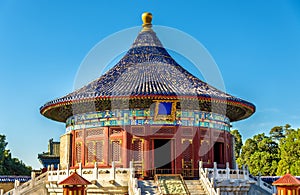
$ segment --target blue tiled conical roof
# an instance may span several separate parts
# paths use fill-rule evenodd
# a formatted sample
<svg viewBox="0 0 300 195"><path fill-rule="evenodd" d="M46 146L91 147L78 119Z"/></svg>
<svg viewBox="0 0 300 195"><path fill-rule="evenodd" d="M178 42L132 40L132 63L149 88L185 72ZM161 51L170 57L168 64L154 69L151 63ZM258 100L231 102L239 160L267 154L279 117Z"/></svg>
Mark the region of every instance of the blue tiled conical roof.
<svg viewBox="0 0 300 195"><path fill-rule="evenodd" d="M41 113L47 117L60 121L65 121L66 118L74 114L74 109L71 108L73 104L82 104L84 108L79 112L86 112L93 111L88 109L87 102L94 102L97 110L102 110L95 102L119 98L134 100L135 99L178 99L182 98L197 99L200 101L200 107L206 110L210 110L210 103L215 102L227 106L227 115L232 121L242 119L251 115L255 109L254 105L241 99L234 97L215 88L197 78L187 71L181 66L171 57L158 38L155 32L151 29L151 25L145 25L139 34L129 50L125 55L114 67L94 81L83 87L63 97L47 103L41 108ZM91 109L96 109L93 105ZM207 103L202 105L201 102ZM98 104L103 105L103 102ZM109 108L109 102L107 108Z"/></svg>

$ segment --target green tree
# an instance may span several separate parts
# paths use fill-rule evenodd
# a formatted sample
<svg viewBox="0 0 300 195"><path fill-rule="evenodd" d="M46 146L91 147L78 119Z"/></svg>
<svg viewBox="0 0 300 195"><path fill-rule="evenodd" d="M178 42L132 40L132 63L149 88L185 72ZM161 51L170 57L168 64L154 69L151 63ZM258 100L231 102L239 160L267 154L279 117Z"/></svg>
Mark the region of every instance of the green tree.
<svg viewBox="0 0 300 195"><path fill-rule="evenodd" d="M240 152L243 145L242 141L242 137L238 130L233 130L230 132L234 137L234 151L235 157L237 160L240 155Z"/></svg>
<svg viewBox="0 0 300 195"><path fill-rule="evenodd" d="M31 167L26 166L23 162L16 158L12 158L10 152L6 147L8 143L6 141L6 136L4 135L0 135L0 175L30 175L31 171Z"/></svg>
<svg viewBox="0 0 300 195"><path fill-rule="evenodd" d="M254 175L258 175L260 173L263 175L275 175L277 170L277 163L279 160L279 149L278 144L269 137L262 133L263 134L258 134L254 136L251 138L247 139L244 146L242 146L242 151L240 156L237 161L238 164L241 165L243 164L248 166L249 168L250 173Z"/></svg>
<svg viewBox="0 0 300 195"><path fill-rule="evenodd" d="M281 158L278 164L277 175L282 175L286 173L288 169L292 175L300 175L300 129L295 130L293 129L288 129L286 135L286 137L281 139L280 142L280 146Z"/></svg>
<svg viewBox="0 0 300 195"><path fill-rule="evenodd" d="M284 138L284 128L281 126L276 126L272 128L269 133L271 138L274 140L279 142L280 140L280 139Z"/></svg>

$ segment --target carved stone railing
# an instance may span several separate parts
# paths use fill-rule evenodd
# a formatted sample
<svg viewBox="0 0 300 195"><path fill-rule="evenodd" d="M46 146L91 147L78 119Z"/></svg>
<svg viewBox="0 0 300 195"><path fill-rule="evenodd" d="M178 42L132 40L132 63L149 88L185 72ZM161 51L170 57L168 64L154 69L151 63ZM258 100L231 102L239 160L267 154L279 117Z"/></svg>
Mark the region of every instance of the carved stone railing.
<svg viewBox="0 0 300 195"><path fill-rule="evenodd" d="M275 191L275 187L263 181L260 176L252 176L250 173L249 175L249 179L254 182L255 182L255 184L268 192L273 194L274 192L275 194L276 189Z"/></svg>
<svg viewBox="0 0 300 195"><path fill-rule="evenodd" d="M14 188L9 191L3 194L6 195L17 195L24 194L24 193L29 191L36 186L41 185L39 184L44 184L47 180L47 173L44 173L40 175L37 177L35 176L35 172L32 172L31 175L31 180L30 180L26 182L21 185L20 186L20 182L21 181L15 180Z"/></svg>
<svg viewBox="0 0 300 195"><path fill-rule="evenodd" d="M220 195L220 190L219 188L215 189L214 186L214 180L213 178L209 179L208 174L208 170L207 168L203 169L203 163L201 160L199 163L199 178L203 185L205 186L203 186L205 189L207 193L208 191L209 195Z"/></svg>
<svg viewBox="0 0 300 195"><path fill-rule="evenodd" d="M226 168L225 169L221 169L217 168L217 164L215 161L214 166L214 168L212 168L208 169L208 176L209 178L220 179L236 179L249 180L249 172L245 169L244 165L242 170L238 169L231 169L230 170L228 161L226 164Z"/></svg>
<svg viewBox="0 0 300 195"><path fill-rule="evenodd" d="M130 177L130 168L119 168L115 167L115 163L113 161L112 163L112 167L110 168L98 168L98 167L97 163L95 163L94 168L82 168L80 163L78 169L69 169L69 168L61 170L59 169L59 165L57 170L53 170L53 165L48 172L47 170L48 178L48 182L52 183L56 183L56 184L65 179L69 176L76 171L77 173L89 181L93 183L97 181L109 181L109 183L113 183L116 182L122 185L128 185L128 181Z"/></svg>
<svg viewBox="0 0 300 195"><path fill-rule="evenodd" d="M226 166L226 168L225 169L221 169L217 168L217 164L215 161L214 166L214 168L210 168L206 170L208 170L208 178L211 178L215 180L232 180L230 181L237 180L244 180L256 185L260 187L265 190L271 194L274 193L274 189L273 186L263 181L262 181L260 177L255 177L249 174L249 172L245 167L243 164L242 169L237 169L239 168L234 169L230 169L229 167L229 163L227 161Z"/></svg>
<svg viewBox="0 0 300 195"><path fill-rule="evenodd" d="M78 169L71 169L67 168L62 170L60 169L54 170L54 165L48 167L48 171L37 177L35 177L35 173L33 172L31 177L32 179L20 185L20 182L16 180L14 189L7 192L3 195L16 195L25 194L31 190L39 185L46 185L45 187L55 190L56 189L62 189L62 186L59 186L58 183L66 178L76 171L80 175L89 181L93 184L100 183L102 187L110 186L116 182L119 186L127 187L132 186L133 191L132 191L134 195L138 195L137 181L134 180L134 168L119 168L115 167L115 163L112 161L112 168L99 168L96 162L94 168L82 168L80 164ZM136 185L132 185L135 181Z"/></svg>
<svg viewBox="0 0 300 195"><path fill-rule="evenodd" d="M133 162L131 160L130 165L130 169L128 185L128 191L129 195L141 195L141 190L138 186L138 181L136 177L135 179L135 170L133 166Z"/></svg>

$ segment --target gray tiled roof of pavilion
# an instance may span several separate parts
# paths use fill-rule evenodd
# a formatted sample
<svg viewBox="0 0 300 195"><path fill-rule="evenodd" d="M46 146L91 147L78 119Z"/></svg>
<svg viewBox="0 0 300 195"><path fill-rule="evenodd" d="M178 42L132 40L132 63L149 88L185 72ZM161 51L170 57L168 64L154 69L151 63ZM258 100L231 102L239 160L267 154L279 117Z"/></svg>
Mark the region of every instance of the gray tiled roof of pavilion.
<svg viewBox="0 0 300 195"><path fill-rule="evenodd" d="M231 116L227 116L233 121L249 117L255 110L255 106L247 101L235 97L221 91L202 81L188 72L173 59L162 45L155 33L148 25L140 32L130 49L120 61L111 69L99 78L85 86L61 98L46 103L41 109L41 113L47 117L60 121L65 121L66 117L72 116L72 113L65 112L64 116L54 116L58 111L51 114L51 109L59 109L61 112L63 106L84 101L95 101L100 99L121 98L127 98L131 99L138 98L168 99L189 98L195 98L201 100L221 102L228 106L238 107L240 109L238 116Z"/></svg>

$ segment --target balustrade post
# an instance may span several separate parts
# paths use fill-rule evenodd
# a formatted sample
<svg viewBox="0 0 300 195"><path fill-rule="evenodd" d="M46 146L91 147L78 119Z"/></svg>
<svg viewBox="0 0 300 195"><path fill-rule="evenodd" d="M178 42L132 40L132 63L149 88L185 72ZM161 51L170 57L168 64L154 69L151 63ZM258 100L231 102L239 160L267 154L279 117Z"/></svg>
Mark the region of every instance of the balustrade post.
<svg viewBox="0 0 300 195"><path fill-rule="evenodd" d="M20 185L20 181L19 180L15 180L14 185L14 190L13 194L19 194L19 189L18 188Z"/></svg>
<svg viewBox="0 0 300 195"><path fill-rule="evenodd" d="M238 164L236 162L236 167L237 179L240 179L239 168L238 169Z"/></svg>
<svg viewBox="0 0 300 195"><path fill-rule="evenodd" d="M201 174L203 166L203 162L201 161L199 161L199 180L201 178Z"/></svg>
<svg viewBox="0 0 300 195"><path fill-rule="evenodd" d="M134 178L135 172L134 166L133 165L133 161L130 161L130 167L129 165L130 169L130 177L133 178Z"/></svg>
<svg viewBox="0 0 300 195"><path fill-rule="evenodd" d="M20 181L19 180L15 180L14 185L14 187L15 189L20 186Z"/></svg>
<svg viewBox="0 0 300 195"><path fill-rule="evenodd" d="M134 178L134 188L138 188L138 182L137 178Z"/></svg>
<svg viewBox="0 0 300 195"><path fill-rule="evenodd" d="M229 162L226 162L226 178L229 179L230 179L230 173Z"/></svg>
<svg viewBox="0 0 300 195"><path fill-rule="evenodd" d="M245 165L242 165L243 175L243 179L246 179L246 175L245 170L246 172L245 167Z"/></svg>
<svg viewBox="0 0 300 195"><path fill-rule="evenodd" d="M94 179L97 180L98 178L98 164L96 161L94 164Z"/></svg>
<svg viewBox="0 0 300 195"><path fill-rule="evenodd" d="M246 168L246 178L244 179L249 180L249 170L247 165Z"/></svg>
<svg viewBox="0 0 300 195"><path fill-rule="evenodd" d="M115 167L115 163L113 160L111 169L110 174L111 172L111 180L115 180L115 176L116 172L115 174L116 170Z"/></svg>
<svg viewBox="0 0 300 195"><path fill-rule="evenodd" d="M216 178L217 178L217 173L218 175L217 171L218 173L217 168L217 162L214 162L214 169L213 167L214 172L213 177Z"/></svg>
<svg viewBox="0 0 300 195"><path fill-rule="evenodd" d="M222 194L220 192L220 188L218 188L216 189L217 195L218 195Z"/></svg>
<svg viewBox="0 0 300 195"><path fill-rule="evenodd" d="M35 180L36 174L33 170L31 173L31 180L30 185L32 188L35 184Z"/></svg>
<svg viewBox="0 0 300 195"><path fill-rule="evenodd" d="M130 169L133 168L133 161L130 161L129 169L130 167Z"/></svg>
<svg viewBox="0 0 300 195"><path fill-rule="evenodd" d="M69 167L69 163L67 163L67 165L66 169L67 173L66 174L68 178L70 174Z"/></svg>
<svg viewBox="0 0 300 195"><path fill-rule="evenodd" d="M59 163L57 166L57 172L56 170L57 174L57 181L61 180L60 179L60 174L59 173L60 167Z"/></svg>
<svg viewBox="0 0 300 195"><path fill-rule="evenodd" d="M0 191L0 195L3 195L4 194L4 190L2 188Z"/></svg>
<svg viewBox="0 0 300 195"><path fill-rule="evenodd" d="M82 164L81 163L77 163L79 164L79 175L82 176Z"/></svg>

